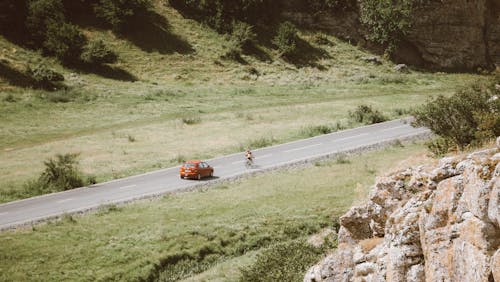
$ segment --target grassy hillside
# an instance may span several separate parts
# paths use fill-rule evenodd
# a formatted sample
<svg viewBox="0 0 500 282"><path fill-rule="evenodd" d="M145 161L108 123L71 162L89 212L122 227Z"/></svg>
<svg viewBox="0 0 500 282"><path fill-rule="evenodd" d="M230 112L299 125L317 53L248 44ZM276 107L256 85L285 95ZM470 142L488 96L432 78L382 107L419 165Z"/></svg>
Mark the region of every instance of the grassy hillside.
<svg viewBox="0 0 500 282"><path fill-rule="evenodd" d="M251 52L244 52L240 62L223 58L231 48L227 35L221 35L203 24L183 17L176 10L156 0L155 9L158 17L156 22L143 25L142 31L128 36L118 36L109 30L82 24L80 28L89 39L101 39L120 57L116 63L91 70L63 66L55 59L13 43L0 36L0 167L0 203L33 195L22 186L29 180L37 177L43 168L43 161L57 154L80 153L81 166L84 173L96 175L98 182L170 166L189 158L205 158L242 150L246 146L256 147L293 140L318 134L316 129L323 126L333 130L359 125L348 118L348 113L361 104L372 105L390 119L406 115L411 108L438 94L450 94L477 76L465 74L426 73L415 71L406 74L395 72L392 63L385 60L381 66L368 62L364 58L372 54L333 37L319 32L302 30L299 34L304 46L299 60L291 62L280 57L275 47L266 43L257 43ZM23 77L24 70L42 64L64 75L66 88L55 91L30 88L29 78Z"/></svg>

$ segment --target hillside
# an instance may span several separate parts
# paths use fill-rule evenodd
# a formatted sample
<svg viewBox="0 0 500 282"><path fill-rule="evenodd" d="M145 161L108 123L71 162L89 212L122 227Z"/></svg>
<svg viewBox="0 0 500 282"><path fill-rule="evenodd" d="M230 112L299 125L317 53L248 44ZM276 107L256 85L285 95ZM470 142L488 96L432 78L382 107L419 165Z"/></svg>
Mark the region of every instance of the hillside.
<svg viewBox="0 0 500 282"><path fill-rule="evenodd" d="M43 162L58 154L77 153L81 169L91 182L108 180L175 165L188 158L206 158L239 151L248 146L255 148L360 125L348 116L359 105L368 105L380 111L387 118L403 117L415 106L438 94L449 95L480 76L468 74L429 73L413 70L406 72L395 71L393 63L327 33L298 26L299 57L284 57L268 36L253 43L251 50L242 50L239 59L226 57L234 47L230 35L220 33L201 21L186 16L162 1L154 1L150 21L129 29L134 32L123 34L107 27L85 24L85 19L72 18L73 22L89 41L101 41L117 55L117 62L94 65L68 64L6 36L0 38L1 59L0 84L0 151L0 201L4 202L43 193L26 184L38 177L43 169ZM51 71L61 74L64 81L35 80L41 74L58 80L62 78ZM181 150L185 145L191 150ZM198 146L201 139L205 146Z"/></svg>

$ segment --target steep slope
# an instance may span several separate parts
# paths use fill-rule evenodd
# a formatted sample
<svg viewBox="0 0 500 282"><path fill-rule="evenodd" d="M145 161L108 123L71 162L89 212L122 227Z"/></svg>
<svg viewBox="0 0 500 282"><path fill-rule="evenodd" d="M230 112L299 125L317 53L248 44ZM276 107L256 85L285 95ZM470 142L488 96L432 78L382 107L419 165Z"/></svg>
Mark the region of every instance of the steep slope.
<svg viewBox="0 0 500 282"><path fill-rule="evenodd" d="M341 218L341 227L339 231L339 250L309 271L304 280L308 282L329 281L500 281L500 137L497 141L497 148L476 152L464 157L451 157L440 160L439 164L415 167L397 172L385 177L380 177L373 188L368 203L353 208Z"/></svg>

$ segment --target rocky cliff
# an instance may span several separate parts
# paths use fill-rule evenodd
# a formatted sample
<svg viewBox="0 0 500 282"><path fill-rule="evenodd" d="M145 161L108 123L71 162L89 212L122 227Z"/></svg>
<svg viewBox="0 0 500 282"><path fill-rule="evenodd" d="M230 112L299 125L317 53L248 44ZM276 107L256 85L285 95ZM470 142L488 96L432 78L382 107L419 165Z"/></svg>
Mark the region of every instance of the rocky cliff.
<svg viewBox="0 0 500 282"><path fill-rule="evenodd" d="M500 0L432 0L414 11L411 19L412 25L411 29L394 54L395 61L424 67L449 70L477 70L477 68L490 68L495 65L500 66ZM321 12L315 13L305 13L293 8L298 0L291 0L284 12L285 17L300 24L323 30L366 47L372 48L376 46L367 41L367 29L361 25L358 11L350 11L338 13ZM358 0L358 5L363 1Z"/></svg>
<svg viewBox="0 0 500 282"><path fill-rule="evenodd" d="M420 166L399 171L388 176L378 178L368 201L365 205L354 207L341 218L341 227L338 234L339 246L337 251L312 268L305 277L305 282L334 281L482 281L488 282L500 280L500 137L497 142L497 148L474 153L464 157L443 158L437 165Z"/></svg>

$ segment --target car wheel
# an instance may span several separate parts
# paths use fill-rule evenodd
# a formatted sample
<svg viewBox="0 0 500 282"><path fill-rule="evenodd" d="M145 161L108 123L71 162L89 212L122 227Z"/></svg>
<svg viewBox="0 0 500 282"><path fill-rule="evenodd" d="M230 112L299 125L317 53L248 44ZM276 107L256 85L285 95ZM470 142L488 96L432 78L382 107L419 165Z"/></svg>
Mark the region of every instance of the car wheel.
<svg viewBox="0 0 500 282"><path fill-rule="evenodd" d="M210 172L210 177L213 177L213 172L214 171Z"/></svg>
<svg viewBox="0 0 500 282"><path fill-rule="evenodd" d="M180 175L180 178L183 179L186 177L184 175Z"/></svg>
<svg viewBox="0 0 500 282"><path fill-rule="evenodd" d="M201 180L201 174L198 174L197 177L198 180Z"/></svg>

